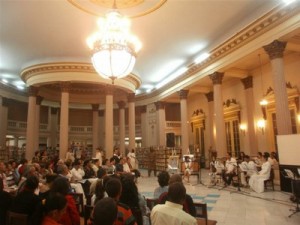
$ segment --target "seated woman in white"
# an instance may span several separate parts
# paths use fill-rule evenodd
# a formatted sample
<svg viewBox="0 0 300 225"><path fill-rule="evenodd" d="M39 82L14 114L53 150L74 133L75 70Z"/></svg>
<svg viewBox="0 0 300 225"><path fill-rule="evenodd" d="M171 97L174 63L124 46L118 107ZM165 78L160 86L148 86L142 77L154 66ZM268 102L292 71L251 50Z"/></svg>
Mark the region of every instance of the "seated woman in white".
<svg viewBox="0 0 300 225"><path fill-rule="evenodd" d="M263 156L262 161L263 162L262 165L261 169L257 174L253 174L250 178L249 183L250 186L255 192L260 193L264 192L264 181L268 179L269 179L271 170L271 165L269 161L268 160L269 155L265 153Z"/></svg>
<svg viewBox="0 0 300 225"><path fill-rule="evenodd" d="M187 181L189 184L189 178L192 172L192 164L191 160L189 156L185 156L184 163L185 168L184 173L184 178L187 177Z"/></svg>

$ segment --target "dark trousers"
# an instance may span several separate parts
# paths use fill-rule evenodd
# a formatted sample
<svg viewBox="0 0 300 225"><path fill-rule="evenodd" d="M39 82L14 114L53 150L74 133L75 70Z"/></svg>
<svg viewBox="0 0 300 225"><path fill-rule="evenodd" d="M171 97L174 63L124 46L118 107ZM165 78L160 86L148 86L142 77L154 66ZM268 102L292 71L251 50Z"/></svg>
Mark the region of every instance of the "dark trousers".
<svg viewBox="0 0 300 225"><path fill-rule="evenodd" d="M228 173L227 173L224 171L222 175L223 181L228 185L230 185L232 180L235 175L235 173L234 172Z"/></svg>

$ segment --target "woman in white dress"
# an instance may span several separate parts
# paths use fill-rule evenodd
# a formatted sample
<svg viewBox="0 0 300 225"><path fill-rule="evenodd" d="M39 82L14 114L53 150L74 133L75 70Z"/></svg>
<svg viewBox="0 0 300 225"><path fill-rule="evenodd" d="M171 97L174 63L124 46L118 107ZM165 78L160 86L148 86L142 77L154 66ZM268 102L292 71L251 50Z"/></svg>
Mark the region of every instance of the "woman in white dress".
<svg viewBox="0 0 300 225"><path fill-rule="evenodd" d="M255 192L260 193L264 192L264 181L268 179L269 179L271 170L271 165L269 161L268 160L269 155L265 153L262 158L262 164L261 169L257 174L253 174L250 178L249 183L250 186Z"/></svg>

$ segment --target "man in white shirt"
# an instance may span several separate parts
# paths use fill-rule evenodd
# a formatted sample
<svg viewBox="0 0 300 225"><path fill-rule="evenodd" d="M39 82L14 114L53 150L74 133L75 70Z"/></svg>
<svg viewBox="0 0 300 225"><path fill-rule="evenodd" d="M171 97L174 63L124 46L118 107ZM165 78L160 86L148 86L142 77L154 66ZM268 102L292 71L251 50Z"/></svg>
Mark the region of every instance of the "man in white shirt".
<svg viewBox="0 0 300 225"><path fill-rule="evenodd" d="M257 173L256 163L255 165L254 161L250 160L250 157L247 155L244 156L244 161L239 165L241 172L241 181L242 185L246 186L248 185L246 179L248 177L252 177L250 176Z"/></svg>
<svg viewBox="0 0 300 225"><path fill-rule="evenodd" d="M197 221L194 217L183 211L183 205L185 198L186 194L186 190L184 186L181 182L176 182L169 185L168 194L168 202L167 200L165 204L159 204L154 207L151 212L151 224L154 225L171 225L169 224L176 225L197 225Z"/></svg>
<svg viewBox="0 0 300 225"><path fill-rule="evenodd" d="M235 171L237 164L236 159L231 156L233 155L229 152L228 152L226 157L227 159L225 165L225 170L222 176L224 183L225 181L225 186L228 185L230 185L233 177L236 175L236 171Z"/></svg>
<svg viewBox="0 0 300 225"><path fill-rule="evenodd" d="M74 162L74 166L72 170L71 169L72 179L76 181L81 181L83 178L85 174L84 170L82 168L81 164L81 160L77 160Z"/></svg>

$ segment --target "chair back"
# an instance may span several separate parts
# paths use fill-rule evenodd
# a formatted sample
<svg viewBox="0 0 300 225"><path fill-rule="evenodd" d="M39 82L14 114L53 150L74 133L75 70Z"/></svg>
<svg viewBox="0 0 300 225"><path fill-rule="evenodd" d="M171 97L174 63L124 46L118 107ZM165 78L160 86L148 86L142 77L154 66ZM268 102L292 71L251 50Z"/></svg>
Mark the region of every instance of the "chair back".
<svg viewBox="0 0 300 225"><path fill-rule="evenodd" d="M74 198L78 211L80 215L83 215L84 208L83 195L82 193L70 193L70 195Z"/></svg>
<svg viewBox="0 0 300 225"><path fill-rule="evenodd" d="M14 212L8 211L7 216L7 225L27 225L28 223L27 218L28 220L28 218L27 214L16 213Z"/></svg>
<svg viewBox="0 0 300 225"><path fill-rule="evenodd" d="M84 205L84 225L88 225L88 220L90 219L91 215L92 212L94 207L90 205Z"/></svg>
<svg viewBox="0 0 300 225"><path fill-rule="evenodd" d="M208 216L207 211L207 204L205 203L194 203L194 205L196 209L196 217L200 218L204 218L206 222L207 225Z"/></svg>

